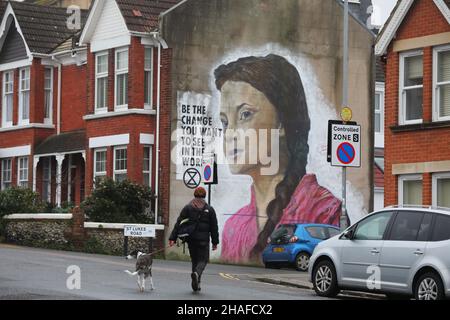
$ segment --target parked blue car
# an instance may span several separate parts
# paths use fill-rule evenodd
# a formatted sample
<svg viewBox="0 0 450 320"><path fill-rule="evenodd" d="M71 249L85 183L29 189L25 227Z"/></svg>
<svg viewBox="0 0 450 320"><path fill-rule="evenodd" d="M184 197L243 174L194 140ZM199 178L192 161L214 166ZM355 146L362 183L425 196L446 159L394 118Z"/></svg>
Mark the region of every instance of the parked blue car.
<svg viewBox="0 0 450 320"><path fill-rule="evenodd" d="M299 271L307 271L309 266L309 260L315 248L319 243L336 235L340 234L340 229L336 226L320 224L285 224L279 226L272 234L268 241L268 245L263 252L262 258L266 268L281 268L282 266L293 265Z"/></svg>

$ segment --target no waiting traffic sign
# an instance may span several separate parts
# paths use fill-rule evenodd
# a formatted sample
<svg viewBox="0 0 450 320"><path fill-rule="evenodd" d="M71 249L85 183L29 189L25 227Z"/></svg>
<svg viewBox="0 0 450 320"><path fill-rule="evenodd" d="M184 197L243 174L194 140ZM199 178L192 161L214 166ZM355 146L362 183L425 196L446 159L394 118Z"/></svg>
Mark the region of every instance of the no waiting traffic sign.
<svg viewBox="0 0 450 320"><path fill-rule="evenodd" d="M361 167L361 126L357 125L333 124L331 126L331 133L330 137L331 141L331 166L350 167Z"/></svg>

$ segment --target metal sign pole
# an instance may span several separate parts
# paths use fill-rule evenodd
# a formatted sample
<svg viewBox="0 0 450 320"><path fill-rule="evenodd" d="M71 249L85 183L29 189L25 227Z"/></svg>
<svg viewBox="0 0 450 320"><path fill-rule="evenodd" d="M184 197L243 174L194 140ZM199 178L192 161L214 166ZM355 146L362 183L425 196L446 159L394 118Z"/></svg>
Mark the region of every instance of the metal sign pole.
<svg viewBox="0 0 450 320"><path fill-rule="evenodd" d="M210 207L211 203L211 184L208 184L208 204Z"/></svg>
<svg viewBox="0 0 450 320"><path fill-rule="evenodd" d="M348 107L348 89L349 83L348 79L349 63L349 7L348 0L345 0L344 8L344 12L343 49L343 93L342 108ZM347 168L344 166L342 169L342 213L340 219L340 226L341 230L347 229L347 211L346 190L347 172Z"/></svg>

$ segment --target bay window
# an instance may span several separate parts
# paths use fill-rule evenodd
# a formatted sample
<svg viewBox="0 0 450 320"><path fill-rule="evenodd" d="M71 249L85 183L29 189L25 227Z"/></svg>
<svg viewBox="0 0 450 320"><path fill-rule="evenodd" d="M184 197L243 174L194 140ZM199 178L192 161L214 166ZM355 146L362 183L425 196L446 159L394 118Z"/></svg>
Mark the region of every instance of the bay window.
<svg viewBox="0 0 450 320"><path fill-rule="evenodd" d="M29 124L30 108L30 68L28 67L19 70L19 124L24 125Z"/></svg>
<svg viewBox="0 0 450 320"><path fill-rule="evenodd" d="M123 181L127 179L127 147L117 147L115 148L114 149L114 180L119 182Z"/></svg>
<svg viewBox="0 0 450 320"><path fill-rule="evenodd" d="M406 124L421 123L423 115L423 52L410 52L401 54L400 59L400 117L399 115L400 124Z"/></svg>
<svg viewBox="0 0 450 320"><path fill-rule="evenodd" d="M115 60L115 84L116 88L115 93L115 110L127 109L128 105L128 49L127 48L123 49L117 49L115 55L116 59Z"/></svg>
<svg viewBox="0 0 450 320"><path fill-rule="evenodd" d="M149 47L145 47L145 55L144 72L145 76L144 81L144 88L145 104L145 108L147 109L151 109L153 104L153 48Z"/></svg>
<svg viewBox="0 0 450 320"><path fill-rule="evenodd" d="M53 68L49 67L46 67L44 73L44 123L52 124L53 97Z"/></svg>
<svg viewBox="0 0 450 320"><path fill-rule="evenodd" d="M12 183L12 160L10 159L3 159L1 165L1 190L4 190L11 187Z"/></svg>
<svg viewBox="0 0 450 320"><path fill-rule="evenodd" d="M95 90L95 113L107 112L108 102L108 53L100 53L96 55L96 57Z"/></svg>
<svg viewBox="0 0 450 320"><path fill-rule="evenodd" d="M152 147L150 146L146 146L145 148L144 146L143 165L143 185L147 186L151 186L151 178L152 152Z"/></svg>
<svg viewBox="0 0 450 320"><path fill-rule="evenodd" d="M28 157L21 157L19 158L18 159L18 186L22 188L27 188L28 186Z"/></svg>
<svg viewBox="0 0 450 320"><path fill-rule="evenodd" d="M9 127L13 125L13 102L14 92L13 94L14 86L14 71L5 71L3 74L3 97L2 102L3 100L2 117L2 127Z"/></svg>
<svg viewBox="0 0 450 320"><path fill-rule="evenodd" d="M51 201L51 176L52 178L51 171L51 159L52 158L48 157L43 159L42 186L42 200L47 202L50 203Z"/></svg>

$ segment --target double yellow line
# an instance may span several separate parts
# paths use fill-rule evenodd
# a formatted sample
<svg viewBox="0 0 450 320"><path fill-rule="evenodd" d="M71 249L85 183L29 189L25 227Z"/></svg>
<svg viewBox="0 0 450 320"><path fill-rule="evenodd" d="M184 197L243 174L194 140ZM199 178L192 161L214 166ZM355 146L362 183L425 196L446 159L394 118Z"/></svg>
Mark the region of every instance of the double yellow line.
<svg viewBox="0 0 450 320"><path fill-rule="evenodd" d="M232 275L224 273L219 273L220 276L226 279L231 280L235 280L239 281L240 279Z"/></svg>

